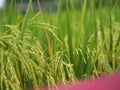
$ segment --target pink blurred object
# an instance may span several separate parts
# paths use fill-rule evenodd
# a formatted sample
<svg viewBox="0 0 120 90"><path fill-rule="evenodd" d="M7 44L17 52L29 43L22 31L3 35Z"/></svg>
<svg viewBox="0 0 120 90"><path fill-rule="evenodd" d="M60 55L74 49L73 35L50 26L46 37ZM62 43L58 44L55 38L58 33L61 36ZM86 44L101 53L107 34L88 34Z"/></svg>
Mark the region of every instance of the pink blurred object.
<svg viewBox="0 0 120 90"><path fill-rule="evenodd" d="M59 87L55 89L51 89L54 90L120 90L120 72L118 73L117 73L114 75L105 76L105 77L98 79L92 80L88 80L81 82L79 82L75 84L69 86L65 86Z"/></svg>
<svg viewBox="0 0 120 90"><path fill-rule="evenodd" d="M118 72L118 73L110 75L105 76L100 78L101 79L93 79L95 80L92 79L86 80L82 82L82 81L74 83L75 84L65 85L61 85L56 87L46 88L48 87L44 88L36 89L38 90L120 90L120 72Z"/></svg>

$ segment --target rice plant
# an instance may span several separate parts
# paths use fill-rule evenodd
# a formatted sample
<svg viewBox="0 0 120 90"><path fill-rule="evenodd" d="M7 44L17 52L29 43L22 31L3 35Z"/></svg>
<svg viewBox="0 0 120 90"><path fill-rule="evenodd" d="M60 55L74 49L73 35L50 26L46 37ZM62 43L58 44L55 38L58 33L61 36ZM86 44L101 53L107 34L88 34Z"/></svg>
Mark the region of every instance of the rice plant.
<svg viewBox="0 0 120 90"><path fill-rule="evenodd" d="M29 0L28 8L25 15L19 12L15 12L14 4L13 2L6 8L0 11L0 20L1 18L0 25L0 78L1 81L0 86L1 90L20 90L32 88L35 88L60 84L65 84L76 81L76 80L85 78L93 76L98 77L107 73L112 73L120 70L120 14L119 10L120 8L119 4L119 0L117 0L112 4L112 0L108 1L104 4L103 0L98 0L98 3L96 7L97 0L91 0L91 3L87 0L81 0L80 2L76 0L79 5L77 6L76 2L72 0L65 0L65 7L62 11L62 5L63 1L61 0L57 3L58 9L56 13L46 11L42 11L39 0L37 2L39 6L39 11L35 13L32 7L32 0Z"/></svg>

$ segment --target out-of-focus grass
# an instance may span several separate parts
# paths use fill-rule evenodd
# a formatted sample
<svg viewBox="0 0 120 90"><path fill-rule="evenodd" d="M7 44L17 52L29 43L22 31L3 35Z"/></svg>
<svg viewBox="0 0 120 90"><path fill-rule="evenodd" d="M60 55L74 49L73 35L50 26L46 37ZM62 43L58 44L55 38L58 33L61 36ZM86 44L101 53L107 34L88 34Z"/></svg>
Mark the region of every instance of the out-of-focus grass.
<svg viewBox="0 0 120 90"><path fill-rule="evenodd" d="M30 0L28 8L25 16L19 13L16 13L13 7L13 3L11 3L9 7L1 11L0 12L0 67L1 87L0 85L1 90L9 89L16 90L27 89L25 88L44 86L49 85L47 86L63 83L65 84L69 81L74 81L78 78L81 78L93 76L97 76L101 75L105 73L111 73L120 70L120 15L119 8L120 8L118 4L119 0L113 5L109 4L103 7L102 0L98 7L95 7L95 0L92 0L91 4L87 7L87 0L84 0L83 4L81 4L81 8L77 10L75 8L72 0L71 1L71 9L68 4L68 0L66 0L66 10L64 11L61 9L62 1L60 0L58 4L58 10L56 13L42 12L40 11L36 13L31 8L31 4L32 0Z"/></svg>

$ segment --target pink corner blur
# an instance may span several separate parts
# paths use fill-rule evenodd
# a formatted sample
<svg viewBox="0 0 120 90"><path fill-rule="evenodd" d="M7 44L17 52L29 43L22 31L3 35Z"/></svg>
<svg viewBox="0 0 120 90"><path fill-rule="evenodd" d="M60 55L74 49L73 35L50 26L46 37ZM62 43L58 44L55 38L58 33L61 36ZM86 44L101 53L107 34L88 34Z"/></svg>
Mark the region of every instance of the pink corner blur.
<svg viewBox="0 0 120 90"><path fill-rule="evenodd" d="M110 75L100 79L92 80L87 80L83 82L79 82L75 84L72 85L59 87L55 89L51 89L54 90L120 90L120 72L113 75Z"/></svg>

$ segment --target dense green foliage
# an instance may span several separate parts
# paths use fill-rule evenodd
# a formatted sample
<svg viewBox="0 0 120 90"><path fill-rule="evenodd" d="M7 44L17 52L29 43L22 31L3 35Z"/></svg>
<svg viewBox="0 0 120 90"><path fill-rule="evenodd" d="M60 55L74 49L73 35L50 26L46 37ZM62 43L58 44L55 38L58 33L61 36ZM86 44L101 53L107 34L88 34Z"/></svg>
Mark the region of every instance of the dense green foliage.
<svg viewBox="0 0 120 90"><path fill-rule="evenodd" d="M8 8L6 8L0 12L0 78L0 82L1 80L0 86L1 90L22 90L27 88L34 87L44 86L49 85L47 86L63 83L65 84L69 81L73 82L79 78L84 78L94 76L98 77L103 74L110 73L120 70L120 12L119 10L120 8L118 4L119 0L116 0L113 6L109 1L108 5L103 7L102 2L98 4L98 7L95 6L94 0L89 1L89 7L87 6L88 0L84 0L83 4L76 11L76 8L72 2L70 4L72 8L69 8L68 0L66 0L66 9L64 12L61 8L62 4L62 0L58 4L58 10L56 13L48 12L42 12L41 9L36 14L31 7L32 0L29 0L29 4L25 15L20 14L22 13L17 13L13 7L13 3L10 4Z"/></svg>

